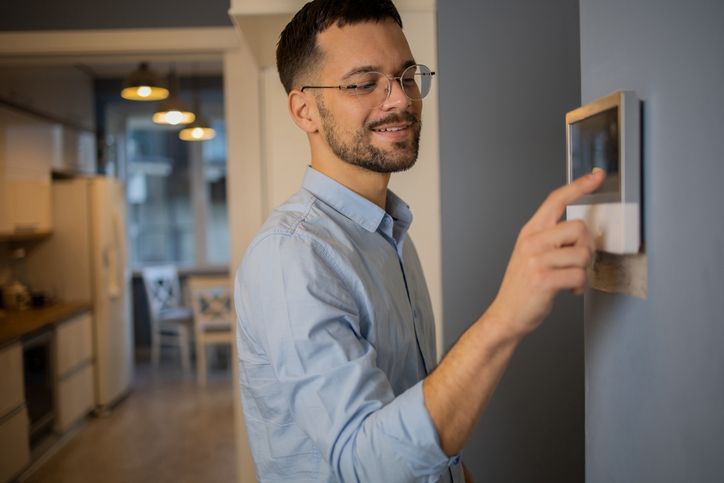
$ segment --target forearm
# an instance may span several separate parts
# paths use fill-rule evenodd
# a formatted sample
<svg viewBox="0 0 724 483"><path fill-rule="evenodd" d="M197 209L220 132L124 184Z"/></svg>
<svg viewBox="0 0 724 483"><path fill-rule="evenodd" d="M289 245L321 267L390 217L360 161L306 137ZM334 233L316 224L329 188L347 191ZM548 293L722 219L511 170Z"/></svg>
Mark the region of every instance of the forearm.
<svg viewBox="0 0 724 483"><path fill-rule="evenodd" d="M558 223L567 206L583 196L596 190L606 177L602 169L589 174L551 193L532 218L521 230L499 291L493 304L481 318L467 330L442 361L439 367L423 381L423 393L426 406L439 436L441 449L448 455L455 455L461 450L487 404L515 349L522 338L536 328L550 311L556 294L562 290L571 290L575 293L582 293L586 283L586 269L590 264L595 251L595 245L584 223L579 220Z"/></svg>
<svg viewBox="0 0 724 483"><path fill-rule="evenodd" d="M504 322L487 312L467 330L443 359L438 367L423 381L423 393L426 407L438 433L442 450L449 456L459 453L468 439L474 427L489 401L512 355L522 336L511 333Z"/></svg>

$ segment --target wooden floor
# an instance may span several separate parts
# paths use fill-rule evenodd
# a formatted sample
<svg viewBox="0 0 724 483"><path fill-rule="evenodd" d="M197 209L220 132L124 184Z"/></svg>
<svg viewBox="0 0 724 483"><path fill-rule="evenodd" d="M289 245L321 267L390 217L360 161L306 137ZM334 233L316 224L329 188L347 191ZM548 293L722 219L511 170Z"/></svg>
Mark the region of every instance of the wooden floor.
<svg viewBox="0 0 724 483"><path fill-rule="evenodd" d="M232 384L229 371L211 375L206 389L198 388L192 375L183 375L179 370L169 369L153 372L146 366L137 367L137 376L131 395L106 416L92 417L56 453L23 480L34 483L121 483L144 482L172 483L197 482L233 482L236 478Z"/></svg>

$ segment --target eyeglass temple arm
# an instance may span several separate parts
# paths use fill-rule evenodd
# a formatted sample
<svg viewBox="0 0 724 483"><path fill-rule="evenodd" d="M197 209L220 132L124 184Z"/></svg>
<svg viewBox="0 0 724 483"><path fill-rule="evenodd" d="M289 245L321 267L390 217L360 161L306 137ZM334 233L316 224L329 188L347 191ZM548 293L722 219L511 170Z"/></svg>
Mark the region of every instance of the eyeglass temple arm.
<svg viewBox="0 0 724 483"><path fill-rule="evenodd" d="M352 89L357 87L357 85L344 86L340 85L335 85L337 86L302 86L301 91L302 93L306 89L337 89L341 90L346 89Z"/></svg>
<svg viewBox="0 0 724 483"><path fill-rule="evenodd" d="M341 85L331 86L302 86L300 90L302 93L306 89L330 89L349 90L357 88L356 84L345 86ZM432 77L436 75L436 71L432 71L428 73L420 72L415 75L428 75ZM393 80L400 79L402 77L394 77Z"/></svg>

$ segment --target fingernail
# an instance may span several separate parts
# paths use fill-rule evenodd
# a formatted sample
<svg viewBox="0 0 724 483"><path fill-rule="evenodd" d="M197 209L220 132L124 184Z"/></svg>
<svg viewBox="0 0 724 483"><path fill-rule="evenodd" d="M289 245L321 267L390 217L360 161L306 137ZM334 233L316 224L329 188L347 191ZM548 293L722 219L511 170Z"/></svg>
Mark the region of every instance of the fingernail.
<svg viewBox="0 0 724 483"><path fill-rule="evenodd" d="M598 167L594 167L592 171L592 174L597 174L599 172L604 172L604 170L602 168Z"/></svg>

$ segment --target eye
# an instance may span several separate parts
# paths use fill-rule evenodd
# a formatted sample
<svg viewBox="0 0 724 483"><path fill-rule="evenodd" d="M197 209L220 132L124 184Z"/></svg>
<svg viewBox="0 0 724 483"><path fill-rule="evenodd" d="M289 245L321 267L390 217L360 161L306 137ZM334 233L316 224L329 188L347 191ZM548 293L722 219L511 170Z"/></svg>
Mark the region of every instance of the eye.
<svg viewBox="0 0 724 483"><path fill-rule="evenodd" d="M361 73L349 79L350 83L347 89L353 90L355 94L362 95L374 92L378 87L380 79L380 74L375 72L364 72L366 73Z"/></svg>
<svg viewBox="0 0 724 483"><path fill-rule="evenodd" d="M367 82L356 84L355 89L359 94L363 94L370 93L374 91L377 85L377 83L372 81L367 81Z"/></svg>
<svg viewBox="0 0 724 483"><path fill-rule="evenodd" d="M407 75L401 78L402 82L405 86L410 86L410 87L415 85L417 81L416 77L413 75Z"/></svg>

